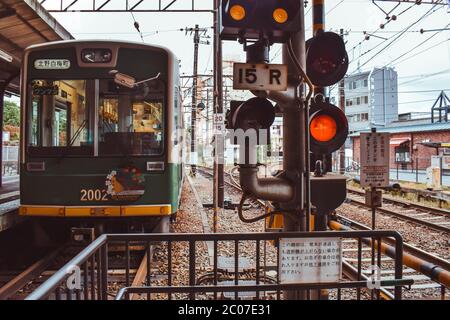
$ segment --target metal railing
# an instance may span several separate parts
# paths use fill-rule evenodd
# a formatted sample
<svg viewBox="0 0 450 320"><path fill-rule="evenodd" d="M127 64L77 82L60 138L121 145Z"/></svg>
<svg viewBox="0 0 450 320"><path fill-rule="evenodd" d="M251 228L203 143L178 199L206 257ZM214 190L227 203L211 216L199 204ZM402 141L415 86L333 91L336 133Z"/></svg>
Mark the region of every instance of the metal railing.
<svg viewBox="0 0 450 320"><path fill-rule="evenodd" d="M18 157L18 146L13 146L3 145L2 148L2 170L1 170L3 175L14 175L18 173L19 162Z"/></svg>
<svg viewBox="0 0 450 320"><path fill-rule="evenodd" d="M335 289L337 299L341 299L341 289L355 289L357 294L357 299L361 299L361 290L369 285L363 273L363 242L372 241L378 244L375 252L377 265L381 267L382 259L381 240L388 237L395 243L394 276L380 281L379 287L392 287L395 299L402 299L402 286L411 285L414 281L402 278L402 268L403 242L400 234L394 231L375 231L292 232L217 234L106 234L99 237L28 296L27 300L49 299L62 300L66 299L89 300L128 299L134 294L143 294L147 299L160 298L162 293L165 299L181 298L198 299L209 293L209 298L220 299L228 294L228 298L237 299L244 293L253 292L253 298L260 299L281 299L283 290L302 290L308 298L322 289ZM279 271L280 261L279 240L289 238L329 238L354 239L357 244L357 270L355 279L347 280L342 279L337 282L327 283L281 283ZM130 249L140 245L146 252L146 271L145 286L131 288ZM179 243L186 243L189 250L184 250L188 283L176 284L175 278L183 271L174 268L174 247ZM204 277L203 270L198 268L200 256L197 247L199 243L207 244L210 263L212 269L209 273L210 285L199 280ZM233 270L225 272L218 267L219 247L229 243L234 252L231 265ZM272 280L268 279L262 260L263 245L267 241L273 243L274 252L272 270ZM253 282L243 281L241 261L247 259L239 255L245 250L246 257L252 257ZM108 267L113 262L115 270L120 267L125 269L123 285L117 289L117 277L108 274ZM159 280L164 280L162 285L155 285L156 279L155 271L162 264L167 266L166 274L158 274ZM152 258L152 246L159 246L158 267ZM123 253L124 261L119 263L113 260L118 254L118 250ZM78 273L79 287L72 287L74 278ZM225 273L230 281L222 282ZM380 288L370 290L377 292L380 296ZM255 254L249 255L252 246ZM114 247L114 255L109 249ZM179 260L176 268L180 268Z"/></svg>

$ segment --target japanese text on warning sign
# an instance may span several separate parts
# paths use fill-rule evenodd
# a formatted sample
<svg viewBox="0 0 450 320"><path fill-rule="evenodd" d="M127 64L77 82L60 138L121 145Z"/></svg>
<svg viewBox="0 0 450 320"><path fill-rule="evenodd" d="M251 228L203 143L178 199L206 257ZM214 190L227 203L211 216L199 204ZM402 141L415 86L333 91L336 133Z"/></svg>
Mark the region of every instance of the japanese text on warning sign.
<svg viewBox="0 0 450 320"><path fill-rule="evenodd" d="M342 242L340 238L284 238L280 240L279 252L280 256L279 271L281 283L306 283L337 282L341 279L342 265Z"/></svg>
<svg viewBox="0 0 450 320"><path fill-rule="evenodd" d="M361 145L360 149L361 169L361 174L360 183L362 187L385 187L389 185L389 163L390 159L389 152L389 133L378 133L375 132L371 133L361 133L360 137Z"/></svg>

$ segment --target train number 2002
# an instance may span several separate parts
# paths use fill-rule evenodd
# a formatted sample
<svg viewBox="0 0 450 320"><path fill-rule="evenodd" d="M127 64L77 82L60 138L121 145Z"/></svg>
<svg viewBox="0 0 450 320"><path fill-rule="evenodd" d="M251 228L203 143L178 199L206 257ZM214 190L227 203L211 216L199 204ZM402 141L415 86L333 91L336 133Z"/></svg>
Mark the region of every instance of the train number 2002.
<svg viewBox="0 0 450 320"><path fill-rule="evenodd" d="M107 193L105 189L81 189L80 193L81 193L80 197L80 201L106 201L108 200L107 195Z"/></svg>

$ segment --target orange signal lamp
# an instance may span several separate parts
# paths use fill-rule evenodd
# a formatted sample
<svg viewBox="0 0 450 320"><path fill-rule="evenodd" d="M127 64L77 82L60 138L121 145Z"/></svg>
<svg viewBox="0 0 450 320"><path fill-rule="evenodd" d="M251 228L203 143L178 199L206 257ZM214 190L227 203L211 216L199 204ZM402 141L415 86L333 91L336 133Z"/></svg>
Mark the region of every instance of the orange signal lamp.
<svg viewBox="0 0 450 320"><path fill-rule="evenodd" d="M239 5L233 5L230 9L229 13L232 19L236 21L240 21L244 19L246 15L245 9L243 6Z"/></svg>
<svg viewBox="0 0 450 320"><path fill-rule="evenodd" d="M286 10L282 8L276 8L273 12L273 18L276 22L281 24L285 23L288 19L289 18L288 14Z"/></svg>
<svg viewBox="0 0 450 320"><path fill-rule="evenodd" d="M334 118L328 115L318 115L311 120L310 127L310 132L312 137L316 140L320 142L325 142L329 141L335 137L337 132L337 124Z"/></svg>

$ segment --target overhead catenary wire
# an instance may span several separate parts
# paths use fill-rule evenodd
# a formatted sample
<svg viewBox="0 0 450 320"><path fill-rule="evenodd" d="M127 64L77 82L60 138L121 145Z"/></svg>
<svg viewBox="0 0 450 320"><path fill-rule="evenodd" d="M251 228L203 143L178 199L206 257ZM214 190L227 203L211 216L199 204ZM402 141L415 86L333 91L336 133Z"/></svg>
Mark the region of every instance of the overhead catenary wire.
<svg viewBox="0 0 450 320"><path fill-rule="evenodd" d="M402 11L398 14L395 16L399 17L406 12L415 6L417 5L415 4L413 4ZM361 41L351 49L349 50L352 51L362 44L364 41L368 41L368 38L364 37L365 38ZM384 30L380 28L382 27L378 27L375 31L369 32L370 34L374 35L375 33L383 31ZM360 55L359 59L362 55L363 56L371 51L383 43L384 42L381 42L373 48L366 52L361 55ZM354 59L353 59L349 62L351 63ZM400 31L399 31L395 33L402 32ZM388 23L384 24L385 25ZM364 32L363 30L362 32Z"/></svg>
<svg viewBox="0 0 450 320"><path fill-rule="evenodd" d="M442 41L427 48L421 51L420 51L413 55L409 57L407 57L399 61L392 65L397 65L403 63L403 62L415 57L432 49L449 41L450 39L450 38L447 38Z"/></svg>
<svg viewBox="0 0 450 320"><path fill-rule="evenodd" d="M397 36L396 37L394 40L389 43L375 54L367 60L361 65L359 65L357 70L355 70L351 73L349 74L353 74L359 69L370 62L372 60L378 56L381 52L385 50L389 47L402 36L403 33L402 33ZM416 23L420 21L420 19L416 21Z"/></svg>
<svg viewBox="0 0 450 320"><path fill-rule="evenodd" d="M134 16L133 12L130 12L134 22L134 26L140 36L140 37L143 43L144 41L145 43L144 38L140 29L140 25L139 24L136 20Z"/></svg>
<svg viewBox="0 0 450 320"><path fill-rule="evenodd" d="M407 51L396 58L390 61L389 64L391 64L396 61L402 58L416 49L423 45L423 44L427 42L437 35L443 31L441 30L434 32L430 37L429 37L424 40L412 48L408 50ZM450 23L446 25L447 28L450 24Z"/></svg>
<svg viewBox="0 0 450 320"><path fill-rule="evenodd" d="M389 47L397 41L404 34L411 28L421 21L430 16L437 11L443 7L440 7L437 9L434 8L438 5L436 4L432 7L424 14L418 19L409 25L398 33L393 35L386 40L380 43L366 52L360 55L357 59L359 59L366 54L372 51L376 48L383 44L387 41L394 39L372 56L361 65L358 65L357 69L350 73L350 74L354 74L355 73L362 67L378 56L378 55ZM350 61L351 64L355 59L356 61L356 57ZM440 2L443 0L437 0Z"/></svg>
<svg viewBox="0 0 450 320"><path fill-rule="evenodd" d="M434 5L424 14L418 19L409 25L403 30L398 34L396 34L390 38L388 40L392 38L395 38L394 39L372 56L361 65L359 65L357 69L350 73L350 75L355 74L358 70L360 68L367 64L372 60L378 56L381 52L385 50L398 40L405 32L418 23L424 19L428 17L443 7L439 7L438 9L434 10L434 8L438 5Z"/></svg>

